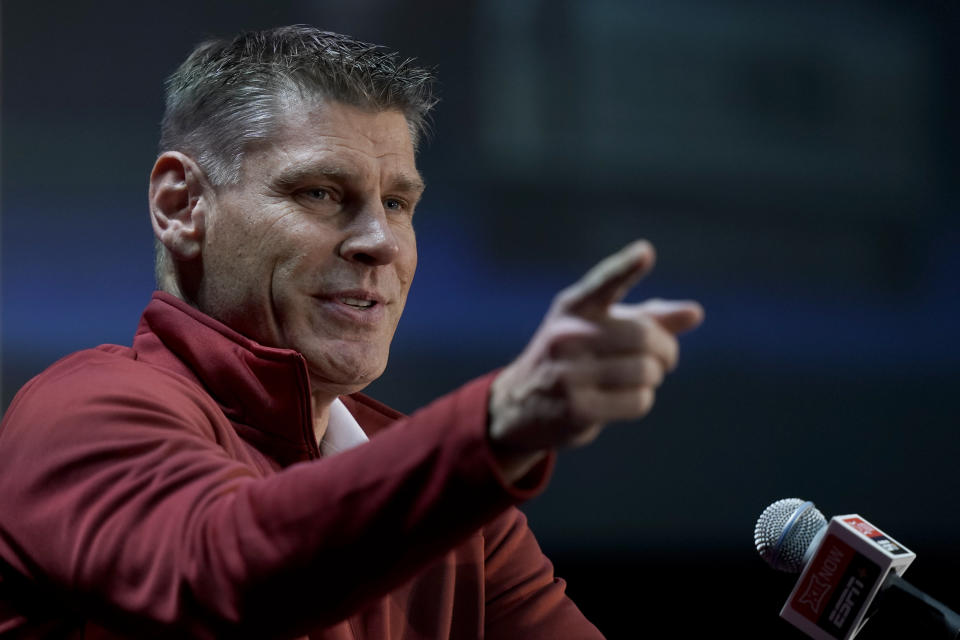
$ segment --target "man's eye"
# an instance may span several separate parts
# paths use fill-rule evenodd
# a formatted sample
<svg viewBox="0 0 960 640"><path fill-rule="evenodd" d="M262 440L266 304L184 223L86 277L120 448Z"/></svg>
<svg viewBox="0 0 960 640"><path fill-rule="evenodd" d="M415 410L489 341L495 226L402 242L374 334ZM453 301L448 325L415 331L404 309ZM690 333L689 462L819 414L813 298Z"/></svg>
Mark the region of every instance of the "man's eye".
<svg viewBox="0 0 960 640"><path fill-rule="evenodd" d="M389 198L384 201L384 205L387 209L400 211L406 208L406 203L401 200L393 198Z"/></svg>
<svg viewBox="0 0 960 640"><path fill-rule="evenodd" d="M314 189L310 189L305 192L306 195L313 199L321 200L330 199L330 194L326 189L318 188Z"/></svg>

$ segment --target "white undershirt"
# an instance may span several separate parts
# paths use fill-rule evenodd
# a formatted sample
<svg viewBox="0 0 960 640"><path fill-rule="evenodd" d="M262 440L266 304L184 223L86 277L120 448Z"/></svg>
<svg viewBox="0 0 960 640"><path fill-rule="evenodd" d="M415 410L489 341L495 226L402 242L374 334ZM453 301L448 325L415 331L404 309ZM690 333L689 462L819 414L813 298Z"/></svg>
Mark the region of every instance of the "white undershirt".
<svg viewBox="0 0 960 640"><path fill-rule="evenodd" d="M336 398L330 406L328 423L326 431L319 445L322 456L329 457L368 441L368 438L358 423L340 399Z"/></svg>

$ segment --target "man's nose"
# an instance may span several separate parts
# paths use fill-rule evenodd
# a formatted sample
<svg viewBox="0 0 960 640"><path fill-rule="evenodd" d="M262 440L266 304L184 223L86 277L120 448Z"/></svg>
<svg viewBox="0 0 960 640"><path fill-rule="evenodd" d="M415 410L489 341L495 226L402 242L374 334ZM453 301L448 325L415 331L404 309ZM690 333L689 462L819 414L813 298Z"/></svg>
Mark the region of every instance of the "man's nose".
<svg viewBox="0 0 960 640"><path fill-rule="evenodd" d="M385 213L382 202L371 202L355 213L347 228L347 235L340 247L340 255L345 259L373 266L389 264L396 258L399 252L399 245Z"/></svg>

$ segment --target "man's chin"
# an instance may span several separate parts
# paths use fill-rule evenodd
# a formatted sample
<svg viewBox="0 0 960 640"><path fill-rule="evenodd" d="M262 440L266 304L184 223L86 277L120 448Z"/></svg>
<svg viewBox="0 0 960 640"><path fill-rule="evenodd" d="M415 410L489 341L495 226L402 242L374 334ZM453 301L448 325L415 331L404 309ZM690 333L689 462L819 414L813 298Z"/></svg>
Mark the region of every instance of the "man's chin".
<svg viewBox="0 0 960 640"><path fill-rule="evenodd" d="M319 359L311 359L304 354L307 359L312 392L316 393L325 391L332 395L343 395L360 391L378 378L383 373L385 366L385 359L380 357L358 358L343 357L341 352L340 357Z"/></svg>

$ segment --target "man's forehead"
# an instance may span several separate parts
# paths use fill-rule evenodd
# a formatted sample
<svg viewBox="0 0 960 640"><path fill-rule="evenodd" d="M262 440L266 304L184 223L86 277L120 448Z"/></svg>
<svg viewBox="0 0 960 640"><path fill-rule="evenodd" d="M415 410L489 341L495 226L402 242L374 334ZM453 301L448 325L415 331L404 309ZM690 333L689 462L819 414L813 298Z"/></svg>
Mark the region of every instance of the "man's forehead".
<svg viewBox="0 0 960 640"><path fill-rule="evenodd" d="M366 164L376 162L382 175L410 190L422 191L424 183L416 167L412 134L407 119L400 111L365 109L341 102L320 99L306 100L298 99L282 101L271 135L248 148L248 160L259 155L259 160L268 160L283 175L283 182L293 182L323 175L330 177L345 178L363 171Z"/></svg>
<svg viewBox="0 0 960 640"><path fill-rule="evenodd" d="M300 135L307 129L312 133L332 137L360 137L373 144L389 144L398 149L409 150L412 156L415 146L411 124L402 111L395 109L380 109L363 107L336 100L317 96L307 97L281 98L276 124L273 128L275 136Z"/></svg>

